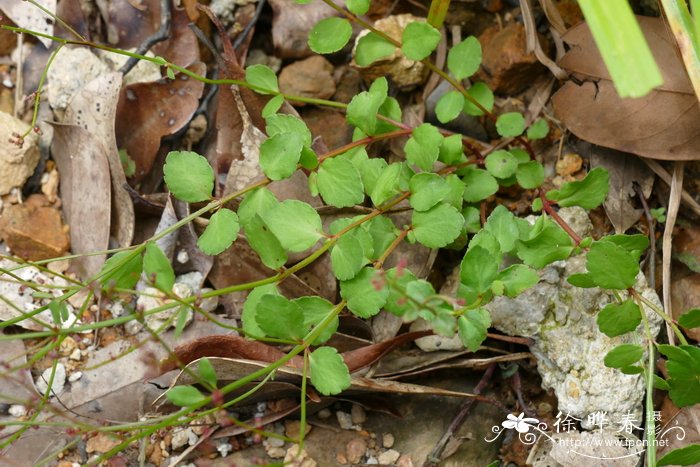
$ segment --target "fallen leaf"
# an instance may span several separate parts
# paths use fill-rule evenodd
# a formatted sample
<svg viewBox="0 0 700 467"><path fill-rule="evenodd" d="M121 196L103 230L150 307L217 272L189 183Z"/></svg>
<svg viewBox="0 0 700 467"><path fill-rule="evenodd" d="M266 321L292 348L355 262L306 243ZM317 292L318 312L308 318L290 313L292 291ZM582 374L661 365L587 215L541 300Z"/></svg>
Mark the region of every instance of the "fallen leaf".
<svg viewBox="0 0 700 467"><path fill-rule="evenodd" d="M117 101L122 81L121 73L114 72L105 74L93 80L74 96L66 110L63 123L76 125L84 129L103 145L109 166L109 173L111 178L112 192L111 217L110 232L120 247L130 246L133 238L135 217L131 197L124 187L126 179L120 158L118 153L114 130Z"/></svg>
<svg viewBox="0 0 700 467"><path fill-rule="evenodd" d="M187 124L198 107L204 84L183 74L178 74L174 80L164 78L156 82L131 84L125 87L119 97L116 122L116 135L118 147L126 150L128 155L136 163L136 171L132 179L135 183L141 180L151 171L163 136L173 135ZM190 71L202 75L205 71L205 65L199 62L187 67Z"/></svg>
<svg viewBox="0 0 700 467"><path fill-rule="evenodd" d="M650 158L668 160L698 160L700 108L672 36L661 18L638 17L639 23L662 73L664 84L644 97L636 99L621 99L613 86L587 25L583 23L571 29L563 38L571 46L571 50L559 61L559 65L583 78L584 82L580 86L569 80L553 97L554 112L577 137L593 143Z"/></svg>
<svg viewBox="0 0 700 467"><path fill-rule="evenodd" d="M661 430L657 432L657 439L667 441L660 448L657 453L659 458L673 449L686 447L692 444L700 443L700 405L698 404L689 407L679 408L666 395L661 408Z"/></svg>
<svg viewBox="0 0 700 467"><path fill-rule="evenodd" d="M0 8L17 26L47 35L53 35L54 29L54 20L38 7L14 0L0 0ZM36 0L36 2L50 12L55 14L56 10L57 0ZM36 37L47 48L51 47L52 40L45 37Z"/></svg>

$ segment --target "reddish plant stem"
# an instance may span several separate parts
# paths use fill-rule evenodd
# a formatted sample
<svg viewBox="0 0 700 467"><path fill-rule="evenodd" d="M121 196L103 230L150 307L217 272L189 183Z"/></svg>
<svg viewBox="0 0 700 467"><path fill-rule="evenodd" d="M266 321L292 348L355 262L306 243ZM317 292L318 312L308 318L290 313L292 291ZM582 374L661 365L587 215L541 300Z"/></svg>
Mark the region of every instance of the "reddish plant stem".
<svg viewBox="0 0 700 467"><path fill-rule="evenodd" d="M555 220L560 226L571 238L577 247L581 243L582 239L558 214L554 209L551 202L546 198L544 192L540 189L539 196L543 204L543 210Z"/></svg>
<svg viewBox="0 0 700 467"><path fill-rule="evenodd" d="M379 141L407 135L413 131L410 127L406 129L402 129L374 136L369 136L347 144L326 153L318 158L319 164L325 160L325 159L337 156L357 147Z"/></svg>

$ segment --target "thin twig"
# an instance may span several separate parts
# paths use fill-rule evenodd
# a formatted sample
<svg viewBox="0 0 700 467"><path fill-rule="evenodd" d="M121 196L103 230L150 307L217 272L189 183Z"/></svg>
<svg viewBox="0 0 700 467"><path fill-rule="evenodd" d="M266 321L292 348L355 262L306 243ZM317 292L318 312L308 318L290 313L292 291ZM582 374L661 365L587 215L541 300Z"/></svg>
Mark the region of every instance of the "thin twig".
<svg viewBox="0 0 700 467"><path fill-rule="evenodd" d="M671 306L671 262L673 229L676 221L681 199L681 193L683 188L684 162L678 161L673 164L673 171L667 216L663 237L662 252L662 269L663 303L665 312L668 316L673 317ZM667 321L666 325L669 344L675 345L675 336L670 324Z"/></svg>
<svg viewBox="0 0 700 467"><path fill-rule="evenodd" d="M651 213L642 189L636 181L633 186L633 187L639 198L643 208L649 232L650 250L648 259L649 263L648 274L648 284L651 289L655 289L655 265L656 257L655 220Z"/></svg>

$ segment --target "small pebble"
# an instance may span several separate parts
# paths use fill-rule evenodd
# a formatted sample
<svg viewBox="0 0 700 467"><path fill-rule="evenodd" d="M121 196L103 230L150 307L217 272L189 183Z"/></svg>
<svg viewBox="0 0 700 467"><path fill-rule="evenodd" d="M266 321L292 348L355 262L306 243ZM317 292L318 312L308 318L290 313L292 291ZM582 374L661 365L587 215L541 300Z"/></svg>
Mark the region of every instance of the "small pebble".
<svg viewBox="0 0 700 467"><path fill-rule="evenodd" d="M84 374L80 371L77 371L73 373L68 377L68 381L72 383L78 381L83 375Z"/></svg>
<svg viewBox="0 0 700 467"><path fill-rule="evenodd" d="M413 467L413 463L411 458L408 455L404 454L400 456L396 462L396 467Z"/></svg>
<svg viewBox="0 0 700 467"><path fill-rule="evenodd" d="M233 446L229 443L224 440L223 440L218 443L216 450L220 453L221 457L226 457L231 450L233 449Z"/></svg>
<svg viewBox="0 0 700 467"><path fill-rule="evenodd" d="M125 332L129 335L134 335L141 331L143 328L143 324L135 320L131 320L124 324Z"/></svg>
<svg viewBox="0 0 700 467"><path fill-rule="evenodd" d="M65 366L61 363L57 363L51 391L53 396L59 394L63 391L66 379L66 371ZM36 379L35 384L36 388L40 393L45 394L48 389L48 382L50 381L53 370L52 367L48 368Z"/></svg>
<svg viewBox="0 0 700 467"><path fill-rule="evenodd" d="M392 448L394 444L395 440L394 435L390 433L384 433L382 437L382 446L385 448Z"/></svg>
<svg viewBox="0 0 700 467"><path fill-rule="evenodd" d="M81 350L77 348L72 351L73 352L69 355L69 359L72 360L77 361L81 360L82 356Z"/></svg>
<svg viewBox="0 0 700 467"><path fill-rule="evenodd" d="M368 457L365 463L367 465L377 465L379 462L377 458L373 457Z"/></svg>
<svg viewBox="0 0 700 467"><path fill-rule="evenodd" d="M346 445L346 458L350 464L356 464L360 462L362 458L365 454L367 450L367 441L363 438L352 438Z"/></svg>
<svg viewBox="0 0 700 467"><path fill-rule="evenodd" d="M400 457L400 453L394 449L390 449L378 455L378 460L380 464L392 464L396 462Z"/></svg>
<svg viewBox="0 0 700 467"><path fill-rule="evenodd" d="M323 420L329 418L332 414L331 410L325 408L321 410L320 410L317 415L318 418Z"/></svg>
<svg viewBox="0 0 700 467"><path fill-rule="evenodd" d="M280 447L284 446L285 442L284 440L279 438L270 437L263 440L263 445L266 447Z"/></svg>
<svg viewBox="0 0 700 467"><path fill-rule="evenodd" d="M300 437L300 432L301 422L298 420L285 420L284 425L285 423L285 434L288 438L297 439ZM305 424L305 435L308 434L311 429L311 425Z"/></svg>
<svg viewBox="0 0 700 467"><path fill-rule="evenodd" d="M265 451L267 452L267 453L270 458L284 458L286 454L286 450L282 447L271 447Z"/></svg>
<svg viewBox="0 0 700 467"><path fill-rule="evenodd" d="M341 429L348 430L352 429L352 424L353 426L351 414L341 411L337 411L336 415L339 425Z"/></svg>
<svg viewBox="0 0 700 467"><path fill-rule="evenodd" d="M367 418L366 413L362 406L354 404L351 409L351 419L353 424L359 425L365 422Z"/></svg>
<svg viewBox="0 0 700 467"><path fill-rule="evenodd" d="M342 465L346 465L348 462L346 457L344 453L337 453L336 456L336 460L338 464Z"/></svg>
<svg viewBox="0 0 700 467"><path fill-rule="evenodd" d="M172 434L171 447L173 450L182 448L186 445L191 445L197 442L198 438L196 434L189 428L180 429L176 431Z"/></svg>
<svg viewBox="0 0 700 467"><path fill-rule="evenodd" d="M21 418L27 414L27 409L24 405L14 404L16 405L11 405L9 409L8 408L8 413L12 416L17 418Z"/></svg>

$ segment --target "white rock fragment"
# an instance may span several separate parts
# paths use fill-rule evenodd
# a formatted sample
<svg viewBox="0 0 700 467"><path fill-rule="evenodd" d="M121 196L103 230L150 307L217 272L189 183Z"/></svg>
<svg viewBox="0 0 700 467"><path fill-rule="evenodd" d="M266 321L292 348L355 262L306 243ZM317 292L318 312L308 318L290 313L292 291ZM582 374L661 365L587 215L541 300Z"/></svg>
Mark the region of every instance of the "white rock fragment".
<svg viewBox="0 0 700 467"><path fill-rule="evenodd" d="M69 382L73 383L79 380L83 375L84 374L80 371L76 371L69 376L68 379Z"/></svg>
<svg viewBox="0 0 700 467"><path fill-rule="evenodd" d="M4 112L0 112L0 195L8 194L14 188L23 186L25 182L33 173L39 161L38 135L31 130L25 138L21 147L12 141L17 140L17 136L25 133L30 127L25 123Z"/></svg>
<svg viewBox="0 0 700 467"><path fill-rule="evenodd" d="M336 415L340 428L345 430L349 430L353 428L352 417L350 413L345 412L341 411L336 411Z"/></svg>
<svg viewBox="0 0 700 467"><path fill-rule="evenodd" d="M384 433L382 436L382 446L385 448L392 448L394 444L395 440L395 438L393 434L389 433Z"/></svg>
<svg viewBox="0 0 700 467"><path fill-rule="evenodd" d="M64 365L60 362L56 364L55 372L51 389L51 396L60 395L64 388L66 380L66 370ZM50 380L53 372L53 368L48 368L36 379L35 384L36 388L40 393L45 395L48 390L48 383Z"/></svg>
<svg viewBox="0 0 700 467"><path fill-rule="evenodd" d="M393 449L389 449L379 455L377 459L379 464L393 464L397 461L400 456L399 452Z"/></svg>
<svg viewBox="0 0 700 467"><path fill-rule="evenodd" d="M82 353L80 349L76 348L71 353L68 358L71 360L77 361L81 360L82 356Z"/></svg>
<svg viewBox="0 0 700 467"><path fill-rule="evenodd" d="M193 432L191 428L187 427L188 428L179 429L173 432L172 437L171 444L171 448L174 450L180 449L186 445L194 445L198 440L197 435Z"/></svg>
<svg viewBox="0 0 700 467"><path fill-rule="evenodd" d="M228 453L232 451L233 447L232 445L224 440L220 440L222 441L219 441L216 448L219 453L222 457L227 457Z"/></svg>
<svg viewBox="0 0 700 467"><path fill-rule="evenodd" d="M8 412L10 415L16 418L20 418L25 416L28 412L27 408L23 405L15 404L9 407Z"/></svg>

